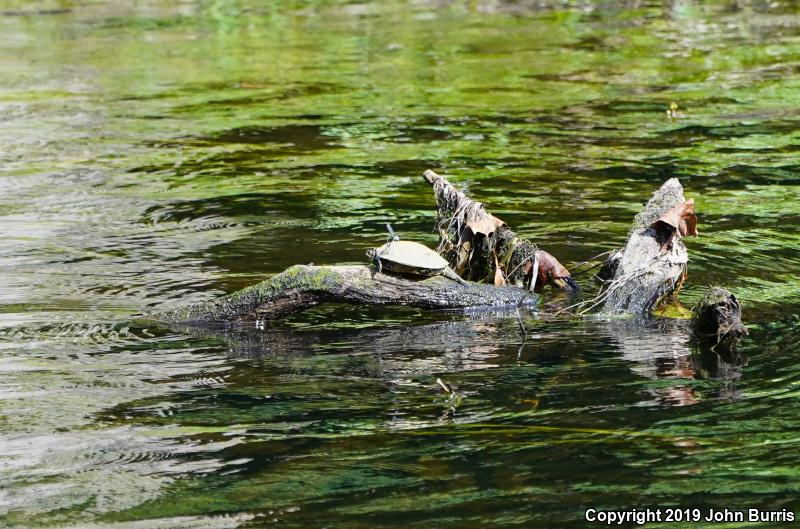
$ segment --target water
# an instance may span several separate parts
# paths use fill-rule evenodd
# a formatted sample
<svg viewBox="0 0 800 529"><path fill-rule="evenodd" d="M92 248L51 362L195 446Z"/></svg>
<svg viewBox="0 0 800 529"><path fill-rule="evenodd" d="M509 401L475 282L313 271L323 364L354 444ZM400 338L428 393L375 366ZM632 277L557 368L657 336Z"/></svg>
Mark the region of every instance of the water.
<svg viewBox="0 0 800 529"><path fill-rule="evenodd" d="M535 2L246 2L5 2L0 2L0 488L0 524L12 527L583 527L583 509L684 506L799 510L800 280L800 165L800 13L788 2L610 2L543 5ZM681 298L690 305L711 283L729 288L742 300L751 335L729 363L692 349L685 321L570 320L527 314L528 339L523 341L514 318L325 306L267 327L220 332L143 326L136 318L144 312L200 301L252 284L295 263L362 262L364 250L384 240L387 220L404 236L433 244L433 194L419 176L428 167L447 175L516 229L570 265L621 244L636 210L666 178L676 176L697 203L701 237L689 241L690 272ZM440 376L466 397L453 406L434 382ZM664 112L674 100L684 116L671 121ZM545 304L564 304L550 292Z"/></svg>

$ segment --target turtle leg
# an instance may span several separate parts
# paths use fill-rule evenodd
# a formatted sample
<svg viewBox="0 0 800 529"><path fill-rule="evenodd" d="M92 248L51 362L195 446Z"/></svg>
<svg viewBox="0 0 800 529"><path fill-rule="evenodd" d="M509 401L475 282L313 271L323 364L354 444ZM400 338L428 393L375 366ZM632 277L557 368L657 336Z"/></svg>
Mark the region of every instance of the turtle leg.
<svg viewBox="0 0 800 529"><path fill-rule="evenodd" d="M450 267L446 267L442 272L442 275L447 278L455 281L463 285L468 285L469 283L462 278L457 274Z"/></svg>

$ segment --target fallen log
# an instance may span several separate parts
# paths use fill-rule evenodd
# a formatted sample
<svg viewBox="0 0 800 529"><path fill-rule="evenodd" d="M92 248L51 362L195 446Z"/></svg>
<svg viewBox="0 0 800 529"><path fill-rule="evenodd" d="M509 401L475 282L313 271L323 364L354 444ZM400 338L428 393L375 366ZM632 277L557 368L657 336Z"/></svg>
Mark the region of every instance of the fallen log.
<svg viewBox="0 0 800 529"><path fill-rule="evenodd" d="M335 266L296 265L260 283L215 300L153 315L152 319L168 323L209 325L275 319L306 309L323 302L337 302L376 305L401 305L430 309L468 309L514 307L521 303L529 307L535 305L536 301L533 296L525 296L526 291L512 286L497 287L478 283L461 284L441 276L415 280L378 273L373 267L359 265Z"/></svg>
<svg viewBox="0 0 800 529"><path fill-rule="evenodd" d="M636 217L625 245L610 256L597 276L603 283L600 294L595 298L593 306L603 305L605 310L612 311L646 314L655 306L677 291L685 280L688 254L683 238L687 234L696 235L696 219L694 215L693 202L685 200L682 187L678 179L672 178L664 183L655 193Z"/></svg>
<svg viewBox="0 0 800 529"><path fill-rule="evenodd" d="M440 251L457 273L473 282L462 284L440 276L422 280L384 274L369 266L295 266L267 280L219 299L156 315L154 319L166 322L192 322L202 324L227 323L279 318L324 302L339 302L375 305L402 305L430 309L456 309L513 307L534 302L525 295L547 283L564 290L578 289L569 273L557 260L528 240L519 237L503 222L485 211L482 204L470 199L433 171L426 171L424 177L433 187L437 202ZM692 201L685 201L682 186L675 178L665 182L636 217L626 245L607 261L599 276L607 278L598 297L582 304L591 306L585 312L604 303L606 309L645 314L657 303L677 290L684 278L688 255L682 236L696 232Z"/></svg>

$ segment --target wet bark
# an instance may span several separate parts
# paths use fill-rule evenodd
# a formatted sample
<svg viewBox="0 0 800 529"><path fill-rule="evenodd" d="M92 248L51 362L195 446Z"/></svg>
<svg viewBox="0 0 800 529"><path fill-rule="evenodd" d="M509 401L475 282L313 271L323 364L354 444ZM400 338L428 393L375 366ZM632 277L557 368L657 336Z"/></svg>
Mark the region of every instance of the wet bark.
<svg viewBox="0 0 800 529"><path fill-rule="evenodd" d="M677 179L673 178L665 182L654 194L635 219L626 244L606 261L598 276L604 283L600 296L606 310L646 314L657 304L678 290L685 278L688 259L688 253L684 241L667 227L655 222L668 211L684 203L683 188Z"/></svg>
<svg viewBox="0 0 800 529"><path fill-rule="evenodd" d="M296 265L260 283L216 300L154 315L152 319L169 323L220 324L273 319L306 309L323 302L338 302L375 305L402 305L430 309L470 309L514 307L523 299L525 291L512 286L498 287L477 283L464 284L439 276L418 280L380 274L372 267L356 265L348 266L326 266ZM535 295L525 298L527 306L534 304Z"/></svg>

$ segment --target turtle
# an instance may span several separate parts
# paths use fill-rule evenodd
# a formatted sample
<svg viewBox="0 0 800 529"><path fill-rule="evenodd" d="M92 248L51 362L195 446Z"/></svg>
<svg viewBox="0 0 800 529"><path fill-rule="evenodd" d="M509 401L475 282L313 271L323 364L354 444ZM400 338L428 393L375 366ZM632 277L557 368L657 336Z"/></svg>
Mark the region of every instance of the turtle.
<svg viewBox="0 0 800 529"><path fill-rule="evenodd" d="M384 267L387 271L400 274L420 276L430 276L441 275L462 284L468 284L449 267L448 262L435 251L420 243L394 239L377 248L372 249L367 252L367 256L375 262L378 271L382 273Z"/></svg>

